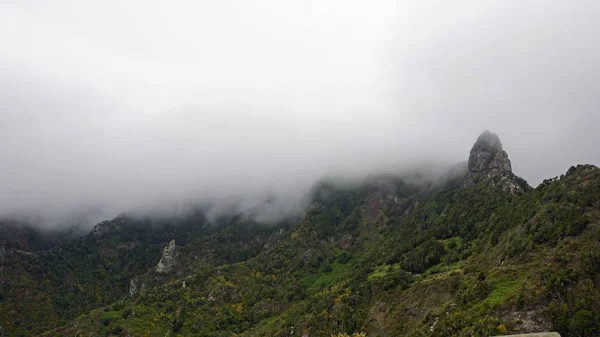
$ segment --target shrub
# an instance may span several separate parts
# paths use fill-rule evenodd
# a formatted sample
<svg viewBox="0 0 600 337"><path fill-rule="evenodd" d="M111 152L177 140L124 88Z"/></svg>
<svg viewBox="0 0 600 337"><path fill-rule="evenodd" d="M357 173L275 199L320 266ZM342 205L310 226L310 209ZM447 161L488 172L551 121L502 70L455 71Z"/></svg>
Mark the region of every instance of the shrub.
<svg viewBox="0 0 600 337"><path fill-rule="evenodd" d="M569 332L574 336L578 336L583 337L588 336L592 336L594 332L595 328L594 316L592 312L588 310L579 310L571 318L569 322Z"/></svg>
<svg viewBox="0 0 600 337"><path fill-rule="evenodd" d="M338 255L336 259L338 263L344 264L348 263L352 258L352 254L348 252L344 251Z"/></svg>
<svg viewBox="0 0 600 337"><path fill-rule="evenodd" d="M600 252L596 251L592 251L592 252L587 253L583 256L582 261L582 265L584 272L594 275L600 272Z"/></svg>
<svg viewBox="0 0 600 337"><path fill-rule="evenodd" d="M508 331L505 325L504 324L500 324L496 329L497 329L498 333L502 335L506 335Z"/></svg>

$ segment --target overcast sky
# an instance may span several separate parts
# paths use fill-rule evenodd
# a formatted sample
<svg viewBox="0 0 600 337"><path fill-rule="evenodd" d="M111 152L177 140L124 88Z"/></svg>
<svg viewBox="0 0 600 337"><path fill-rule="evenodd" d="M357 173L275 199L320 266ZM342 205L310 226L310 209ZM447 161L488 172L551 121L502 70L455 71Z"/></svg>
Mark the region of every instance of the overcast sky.
<svg viewBox="0 0 600 337"><path fill-rule="evenodd" d="M358 175L381 170L389 171L424 160L449 163L465 160L474 141L485 128L498 133L517 173L535 186L543 179L564 173L571 164L584 163L600 164L600 2L588 0L563 1L527 0L388 1L310 0L129 1L3 0L0 7L0 216L34 211L56 216L92 207L109 210L106 217L132 208L266 191L280 195L300 194L324 174Z"/></svg>

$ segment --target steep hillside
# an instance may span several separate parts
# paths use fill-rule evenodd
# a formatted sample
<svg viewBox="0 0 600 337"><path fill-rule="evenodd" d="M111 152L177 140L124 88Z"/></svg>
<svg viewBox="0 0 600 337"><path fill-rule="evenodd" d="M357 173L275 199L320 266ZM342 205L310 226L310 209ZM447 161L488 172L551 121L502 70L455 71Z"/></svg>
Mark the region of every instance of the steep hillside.
<svg viewBox="0 0 600 337"><path fill-rule="evenodd" d="M190 274L77 318L71 325L55 330L47 335L162 335L233 336L324 336L338 332L364 331L373 336L445 336L454 335L465 336L555 330L566 336L593 336L598 331L600 238L600 170L592 166L579 166L560 179L554 179L523 195L513 195L499 188L478 185L465 187L458 181L451 182L431 195L418 197L419 193L397 182L383 190L378 185L349 191L321 188L323 199L317 198L306 218L288 230L274 233L265 244L262 252L249 260L216 268L201 268Z"/></svg>
<svg viewBox="0 0 600 337"><path fill-rule="evenodd" d="M86 270L109 267L118 280L106 285L106 277L97 272L78 282L83 294L96 290L104 299L77 297L82 304L52 317L35 316L28 327L17 318L28 314L14 302L25 291L3 286L2 324L9 335L28 334L50 328L44 336L328 336L335 333L365 332L369 336L485 336L519 332L558 331L564 336L596 336L600 330L600 168L581 164L533 189L522 179L512 173L508 156L493 133L478 138L465 172L427 183L387 176L372 177L357 185L345 186L324 182L316 186L310 208L299 222L263 227L239 216L223 227L185 226L162 231L129 228L126 240L116 227L102 233L92 232L79 244L92 246L90 256L102 256L69 269L69 275L84 275ZM133 254L114 249L126 242L146 242ZM9 275L32 277L35 273L19 264ZM48 267L32 284L55 273L56 264ZM168 272L155 267L161 257L169 264ZM46 288L33 288L55 294L60 285L52 284ZM44 298L45 293L28 293L26 299ZM56 300L36 304L54 309ZM83 313L88 308L95 309L69 321L76 313ZM107 224L121 228L119 218ZM111 247L111 251L102 253L101 247ZM142 232L153 233L148 241ZM175 245L166 245L175 238Z"/></svg>
<svg viewBox="0 0 600 337"><path fill-rule="evenodd" d="M208 222L203 213L199 211L184 218L154 220L120 216L113 220L100 223L88 235L75 239L56 239L58 244L48 249L30 249L40 242L47 244L46 233L30 228L17 231L11 224L10 231L19 235L7 236L0 249L0 331L10 336L30 335L64 324L69 320L92 309L113 302L129 293L134 278L153 270L161 258L161 252L167 242L174 239L178 245L185 245L182 254L188 268L198 265L216 266L246 259L258 253L262 242L274 227L259 227L255 224L232 221L226 225L214 225ZM170 273L161 276L159 281L180 275L185 272L182 268L177 268Z"/></svg>

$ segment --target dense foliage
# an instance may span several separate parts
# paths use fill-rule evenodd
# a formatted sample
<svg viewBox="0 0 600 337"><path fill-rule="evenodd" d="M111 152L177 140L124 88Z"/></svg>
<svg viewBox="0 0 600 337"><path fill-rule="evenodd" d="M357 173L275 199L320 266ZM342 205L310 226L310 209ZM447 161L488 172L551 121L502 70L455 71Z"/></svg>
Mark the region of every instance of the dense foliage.
<svg viewBox="0 0 600 337"><path fill-rule="evenodd" d="M600 169L588 165L570 169L566 175L545 181L537 188L518 196L484 184L464 186L461 177L424 185L389 177L372 178L360 186L342 187L327 182L316 187L313 201L304 218L294 224L286 223L265 227L239 217L222 226L209 226L202 215L156 225L149 221L119 218L100 226L104 230L54 248L30 253L5 253L0 296L0 322L8 336L27 335L49 329L46 335L115 336L332 336L427 336L486 336L518 332L557 331L564 336L594 336L600 332ZM152 268L160 258L162 248L173 237L177 242L181 263L173 274L157 275ZM130 296L128 285L133 278L140 284L140 292Z"/></svg>

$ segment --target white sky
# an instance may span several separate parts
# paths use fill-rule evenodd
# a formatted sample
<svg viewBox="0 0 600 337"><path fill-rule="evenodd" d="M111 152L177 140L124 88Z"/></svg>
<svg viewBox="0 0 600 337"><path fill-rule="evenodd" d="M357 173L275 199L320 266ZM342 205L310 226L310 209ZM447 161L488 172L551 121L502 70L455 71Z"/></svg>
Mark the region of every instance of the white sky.
<svg viewBox="0 0 600 337"><path fill-rule="evenodd" d="M164 202L220 198L231 193L250 194L267 189L282 194L301 194L317 179L326 174L364 174L377 170L393 170L421 160L452 162L465 160L476 137L486 128L499 134L513 162L514 171L535 185L545 178L561 174L573 163L600 163L599 109L600 65L600 3L593 1L474 1L241 1L45 1L0 1L0 215L34 210L59 215L86 207L101 207L116 212L135 207L152 207Z"/></svg>

